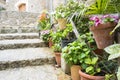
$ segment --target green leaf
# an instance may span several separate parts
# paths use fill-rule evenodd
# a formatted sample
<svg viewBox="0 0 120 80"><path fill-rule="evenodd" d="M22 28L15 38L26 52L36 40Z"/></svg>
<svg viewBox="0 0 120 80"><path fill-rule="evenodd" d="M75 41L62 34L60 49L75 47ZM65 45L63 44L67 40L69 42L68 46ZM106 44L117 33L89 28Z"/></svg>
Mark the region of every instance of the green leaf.
<svg viewBox="0 0 120 80"><path fill-rule="evenodd" d="M86 72L88 73L94 69L95 68L91 66L86 68Z"/></svg>
<svg viewBox="0 0 120 80"><path fill-rule="evenodd" d="M115 44L110 46L109 46L104 49L106 52L110 54L110 57L109 55L108 60L110 60L120 57L120 44Z"/></svg>
<svg viewBox="0 0 120 80"><path fill-rule="evenodd" d="M98 57L94 57L93 59L92 57L92 61L91 64L96 64L97 60L98 62Z"/></svg>
<svg viewBox="0 0 120 80"><path fill-rule="evenodd" d="M120 57L120 51L119 53L113 54L111 54L108 58L108 60L112 60L116 58Z"/></svg>
<svg viewBox="0 0 120 80"><path fill-rule="evenodd" d="M116 44L109 46L104 49L107 53L111 54L115 54L120 52L120 44Z"/></svg>
<svg viewBox="0 0 120 80"><path fill-rule="evenodd" d="M87 64L91 64L91 62L92 62L90 58L86 58L88 59L85 59L85 63Z"/></svg>
<svg viewBox="0 0 120 80"><path fill-rule="evenodd" d="M99 68L97 68L96 71L99 72L102 70Z"/></svg>

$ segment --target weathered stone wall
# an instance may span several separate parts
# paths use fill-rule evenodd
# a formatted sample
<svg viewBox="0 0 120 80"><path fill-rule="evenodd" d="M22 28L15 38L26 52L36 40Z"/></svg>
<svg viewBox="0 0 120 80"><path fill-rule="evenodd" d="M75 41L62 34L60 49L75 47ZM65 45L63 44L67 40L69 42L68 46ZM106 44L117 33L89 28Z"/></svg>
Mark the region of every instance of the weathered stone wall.
<svg viewBox="0 0 120 80"><path fill-rule="evenodd" d="M35 27L37 25L37 21L39 14L40 13L34 13L22 12L8 11L1 11L0 14L0 28L3 27L12 27L16 28L23 27Z"/></svg>
<svg viewBox="0 0 120 80"><path fill-rule="evenodd" d="M47 0L33 0L35 1L31 0L28 0L28 7L27 5L28 9L27 11L30 12L36 12L34 13L38 12L36 13L43 11L41 10L47 9Z"/></svg>

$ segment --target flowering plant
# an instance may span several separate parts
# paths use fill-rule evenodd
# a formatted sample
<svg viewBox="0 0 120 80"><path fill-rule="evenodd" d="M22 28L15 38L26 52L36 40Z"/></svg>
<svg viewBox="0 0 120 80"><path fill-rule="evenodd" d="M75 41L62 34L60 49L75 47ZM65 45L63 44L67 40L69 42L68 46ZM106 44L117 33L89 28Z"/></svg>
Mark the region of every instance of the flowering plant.
<svg viewBox="0 0 120 80"><path fill-rule="evenodd" d="M43 30L50 29L50 19L48 14L44 12L40 14L42 15L39 16L38 23L38 30Z"/></svg>
<svg viewBox="0 0 120 80"><path fill-rule="evenodd" d="M43 41L48 42L48 41L50 37L50 30L45 30L41 31L41 37Z"/></svg>
<svg viewBox="0 0 120 80"><path fill-rule="evenodd" d="M114 15L110 15L108 14L109 15L97 16L93 16L89 19L91 20L90 23L91 24L97 26L100 24L103 24L109 22L114 22L118 23L118 18L119 20L118 16Z"/></svg>

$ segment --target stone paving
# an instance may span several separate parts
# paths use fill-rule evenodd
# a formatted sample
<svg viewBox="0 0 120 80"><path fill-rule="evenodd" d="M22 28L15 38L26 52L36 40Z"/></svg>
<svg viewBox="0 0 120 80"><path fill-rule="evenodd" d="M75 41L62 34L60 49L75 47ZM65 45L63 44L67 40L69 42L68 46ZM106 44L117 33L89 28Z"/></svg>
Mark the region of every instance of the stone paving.
<svg viewBox="0 0 120 80"><path fill-rule="evenodd" d="M14 39L16 40L0 40L0 50L9 49L14 49L21 48L25 48L34 47L32 48L41 47L45 47L48 45L44 44L46 43L39 39L18 39L20 40L16 39L18 40Z"/></svg>
<svg viewBox="0 0 120 80"><path fill-rule="evenodd" d="M7 69L9 70L0 71L0 80L71 80L70 76L67 75L63 73L61 69L59 67L58 69L56 68L52 65L44 65L40 66L30 66L23 68Z"/></svg>
<svg viewBox="0 0 120 80"><path fill-rule="evenodd" d="M6 40L19 39L35 39L33 38L39 39L39 34L37 33L12 33L8 34L0 34L0 40Z"/></svg>

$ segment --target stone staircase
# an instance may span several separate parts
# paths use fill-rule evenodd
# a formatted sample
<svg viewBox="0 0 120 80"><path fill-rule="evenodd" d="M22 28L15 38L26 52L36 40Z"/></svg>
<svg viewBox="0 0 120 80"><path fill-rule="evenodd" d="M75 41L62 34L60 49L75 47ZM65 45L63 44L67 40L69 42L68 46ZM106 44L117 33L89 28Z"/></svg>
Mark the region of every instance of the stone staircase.
<svg viewBox="0 0 120 80"><path fill-rule="evenodd" d="M16 68L28 66L33 66L47 64L54 64L55 62L53 53L51 49L47 47L47 44L41 40L40 41L38 33L16 33L10 34L6 33L8 34L0 34L0 70L4 70L10 68Z"/></svg>
<svg viewBox="0 0 120 80"><path fill-rule="evenodd" d="M28 13L9 12L1 12L0 15L0 80L70 80L70 77L66 76L62 71L60 68L56 68L54 67L55 63L55 60L53 52L48 46L47 43L43 42L40 38L38 32L35 27L31 26L33 25L35 25L36 19L37 18L36 14ZM24 27L19 27L21 26L26 26ZM18 24L19 22L19 26ZM60 78L59 76L60 74ZM31 24L32 22L32 25ZM29 27L26 27L27 26Z"/></svg>
<svg viewBox="0 0 120 80"><path fill-rule="evenodd" d="M57 77L56 71L54 66L52 65L55 65L55 61L53 52L49 47L48 49L48 45L39 38L39 34L35 32L30 33L26 32L27 33L1 33L0 36L0 71L0 80L58 80Z"/></svg>

